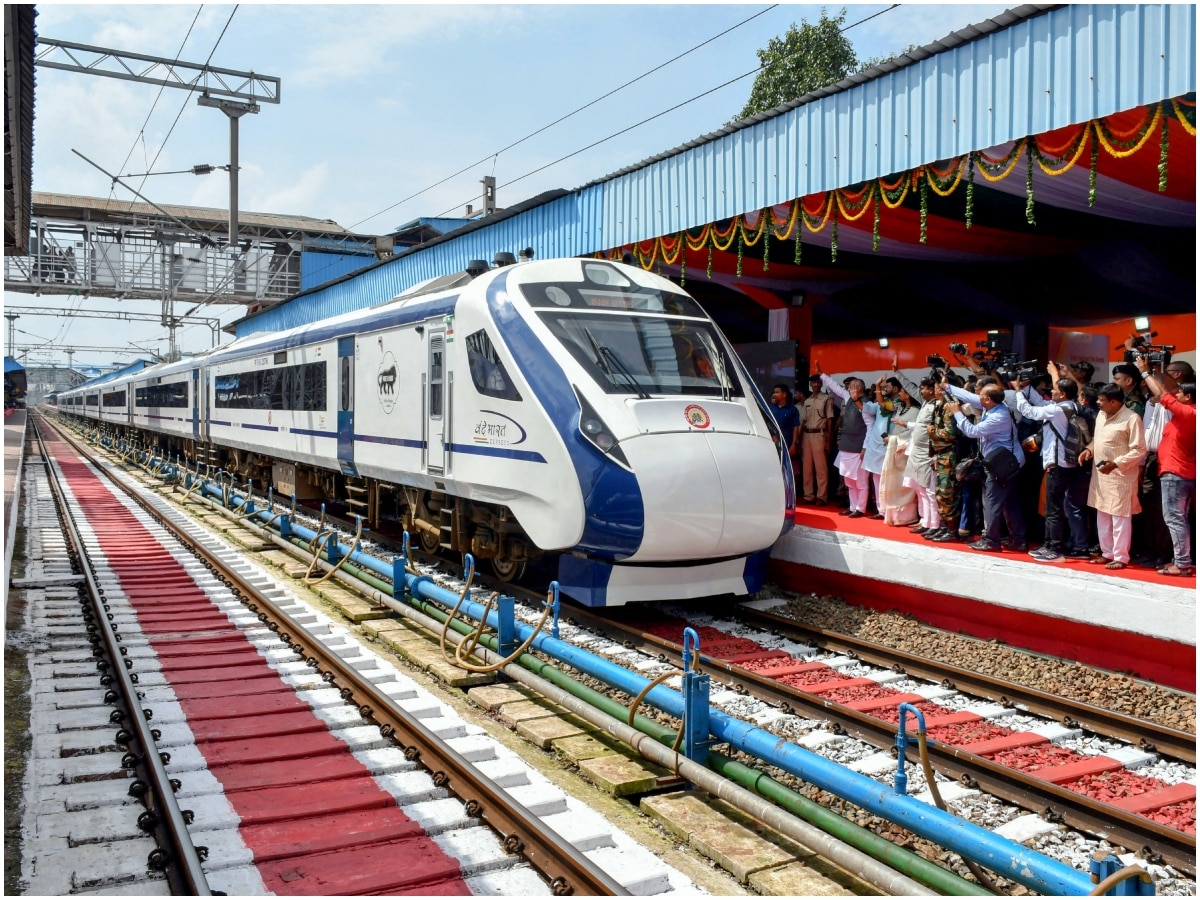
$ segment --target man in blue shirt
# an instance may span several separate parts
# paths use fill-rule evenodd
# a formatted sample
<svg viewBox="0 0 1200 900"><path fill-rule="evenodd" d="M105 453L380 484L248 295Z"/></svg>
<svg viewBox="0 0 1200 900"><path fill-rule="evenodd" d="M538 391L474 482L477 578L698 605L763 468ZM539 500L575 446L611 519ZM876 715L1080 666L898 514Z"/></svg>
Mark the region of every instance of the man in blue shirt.
<svg viewBox="0 0 1200 900"><path fill-rule="evenodd" d="M1007 524L1009 534L1008 549L1017 552L1027 552L1027 545L1025 525L1016 488L1019 474L1006 479L999 479L989 470L984 488L984 532L980 540L967 546L975 550L997 552L1001 551L1001 521ZM978 397L983 413L979 423L972 423L962 414L960 402L948 404L960 431L968 437L978 439L980 444L980 455L985 459L997 447L1007 447L1020 463L1024 457L1013 419L1005 403L1004 389L995 384L988 384L980 390ZM963 390L950 388L957 401L962 398Z"/></svg>
<svg viewBox="0 0 1200 900"><path fill-rule="evenodd" d="M1086 513L1089 476L1066 451L1064 443L1068 434L1071 416L1081 411L1077 402L1078 384L1069 377L1058 378L1055 362L1050 361L1047 368L1055 378L1050 403L1030 403L1022 393L1015 393L1017 413L1025 418L1043 423L1041 448L1042 466L1045 476L1045 542L1042 548L1030 552L1030 556L1040 561L1051 562L1065 558L1084 559L1089 558Z"/></svg>
<svg viewBox="0 0 1200 900"><path fill-rule="evenodd" d="M782 433L784 441L788 448L789 456L795 458L799 445L800 421L799 412L792 403L792 392L786 385L778 384L773 387L771 410Z"/></svg>

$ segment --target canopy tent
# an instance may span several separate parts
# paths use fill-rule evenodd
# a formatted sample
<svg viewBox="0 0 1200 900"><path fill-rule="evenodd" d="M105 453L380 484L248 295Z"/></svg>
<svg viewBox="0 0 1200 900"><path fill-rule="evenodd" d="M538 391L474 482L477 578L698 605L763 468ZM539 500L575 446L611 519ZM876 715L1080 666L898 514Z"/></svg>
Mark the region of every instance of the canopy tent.
<svg viewBox="0 0 1200 900"><path fill-rule="evenodd" d="M946 332L978 326L983 313L994 328L1013 322L1067 327L1140 313L1169 313L1195 310L1195 96L1190 95L973 152L955 159L792 201L685 232L610 250L612 259L630 251L643 266L683 280L736 340L761 339L767 308L784 306L800 294L816 299L813 330L823 340L850 339L865 335Z"/></svg>
<svg viewBox="0 0 1200 900"><path fill-rule="evenodd" d="M4 401L6 409L16 405L22 405L27 391L27 376L24 368L11 357L6 356L4 360Z"/></svg>

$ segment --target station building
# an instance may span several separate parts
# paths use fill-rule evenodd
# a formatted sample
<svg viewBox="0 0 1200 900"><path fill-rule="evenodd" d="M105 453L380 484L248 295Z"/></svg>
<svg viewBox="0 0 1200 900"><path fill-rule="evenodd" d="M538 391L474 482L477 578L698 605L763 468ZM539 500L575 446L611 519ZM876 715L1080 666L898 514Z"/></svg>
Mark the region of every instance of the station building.
<svg viewBox="0 0 1200 900"><path fill-rule="evenodd" d="M765 113L739 121L573 190L554 190L438 234L423 231L419 243L244 318L233 327L238 336L290 328L379 303L424 280L467 269L467 263L503 252L548 257L625 258L677 280L703 304L735 343L783 342L789 347L772 372L802 380L817 359L825 372L872 375L888 368L894 355L910 376L926 368L926 357L958 341L972 347L992 329L1007 331L1019 359L1091 360L1099 373L1119 359L1134 316L1148 316L1158 341L1194 364L1196 292L1195 127L1196 8L1191 5L1023 5ZM1139 569L1106 575L1036 564L1023 557L992 558L905 541L883 525L840 522L806 510L774 551L776 581L789 588L841 594L855 602L910 611L935 624L1141 674L1194 691L1195 590Z"/></svg>

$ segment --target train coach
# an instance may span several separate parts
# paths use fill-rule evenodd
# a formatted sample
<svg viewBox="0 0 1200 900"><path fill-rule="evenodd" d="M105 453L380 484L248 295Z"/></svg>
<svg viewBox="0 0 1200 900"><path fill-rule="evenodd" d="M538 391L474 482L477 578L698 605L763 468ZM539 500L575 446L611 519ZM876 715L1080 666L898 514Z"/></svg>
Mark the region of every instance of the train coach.
<svg viewBox="0 0 1200 900"><path fill-rule="evenodd" d="M770 548L791 522L794 499L791 465L772 415L724 336L695 300L671 282L635 267L602 260L562 259L495 266L474 262L465 273L430 280L382 304L287 331L248 336L187 361L155 366L96 387L64 392L59 410L150 437L159 450L214 464L283 493L345 501L373 521L396 519L427 548L470 552L505 580L519 578L529 562L554 554L562 591L589 606L753 592L761 585Z"/></svg>

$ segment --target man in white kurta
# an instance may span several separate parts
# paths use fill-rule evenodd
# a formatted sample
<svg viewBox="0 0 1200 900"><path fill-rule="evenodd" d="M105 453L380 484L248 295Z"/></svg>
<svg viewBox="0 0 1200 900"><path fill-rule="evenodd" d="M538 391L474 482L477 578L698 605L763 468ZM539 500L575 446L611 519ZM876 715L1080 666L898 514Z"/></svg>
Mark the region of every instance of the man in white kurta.
<svg viewBox="0 0 1200 900"><path fill-rule="evenodd" d="M1095 460L1089 487L1088 505L1097 510L1097 524L1102 556L1093 562L1106 562L1107 569L1124 569L1129 561L1129 550L1132 533L1131 517L1141 509L1137 496L1140 461L1147 451L1141 417L1124 404L1124 393L1118 385L1110 383L1100 390L1098 414L1091 445L1080 454L1079 463Z"/></svg>

